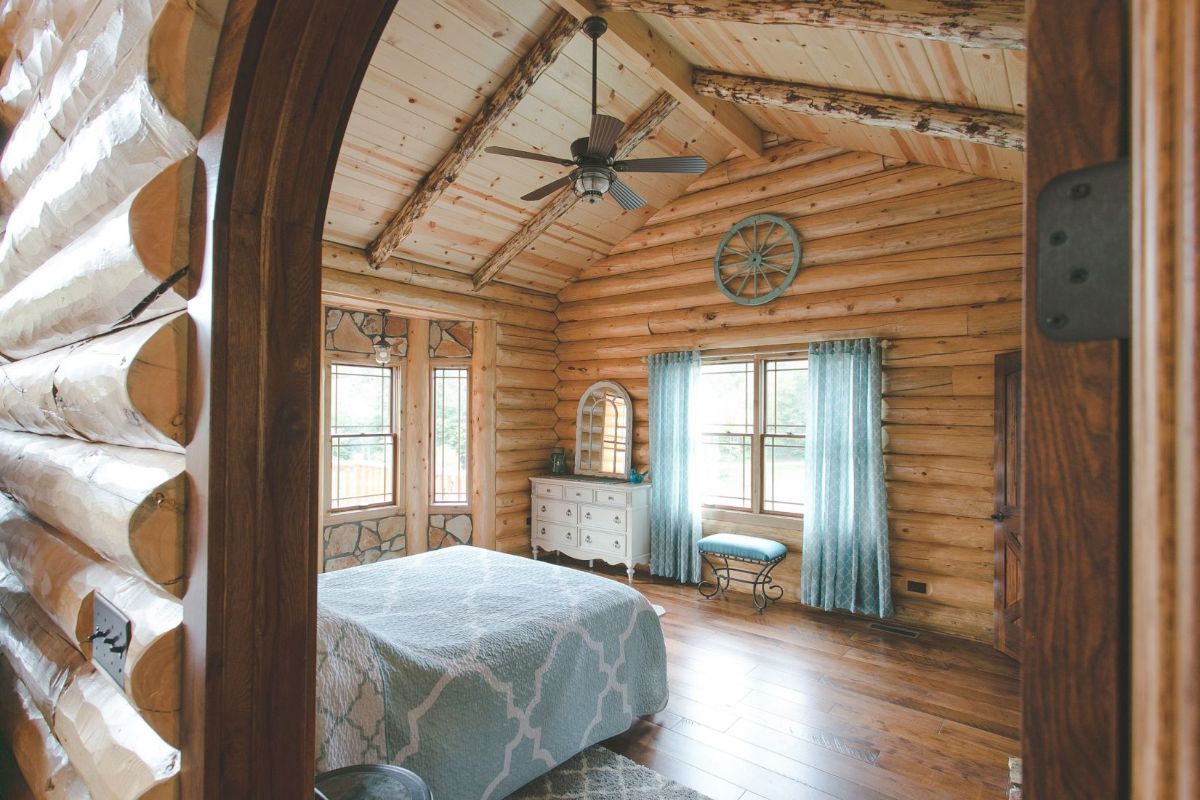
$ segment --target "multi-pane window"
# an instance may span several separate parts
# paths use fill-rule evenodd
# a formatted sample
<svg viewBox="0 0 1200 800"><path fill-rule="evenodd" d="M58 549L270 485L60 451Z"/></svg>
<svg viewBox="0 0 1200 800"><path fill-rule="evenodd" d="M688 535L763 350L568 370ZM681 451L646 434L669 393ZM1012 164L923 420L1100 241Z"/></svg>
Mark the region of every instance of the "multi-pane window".
<svg viewBox="0 0 1200 800"><path fill-rule="evenodd" d="M754 410L754 362L702 364L700 384L700 415L704 456L701 470L704 502L713 505L749 510L752 504Z"/></svg>
<svg viewBox="0 0 1200 800"><path fill-rule="evenodd" d="M334 363L330 367L329 401L330 413L330 509L337 511L395 504L397 433L395 406L397 372L389 367Z"/></svg>
<svg viewBox="0 0 1200 800"><path fill-rule="evenodd" d="M469 369L464 366L434 366L432 373L432 438L432 468L430 476L431 503L443 505L466 505L469 498L468 468L469 452Z"/></svg>
<svg viewBox="0 0 1200 800"><path fill-rule="evenodd" d="M725 361L702 364L700 383L700 414L703 448L702 487L704 504L755 513L798 515L803 511L807 382L807 363L805 359L780 357Z"/></svg>

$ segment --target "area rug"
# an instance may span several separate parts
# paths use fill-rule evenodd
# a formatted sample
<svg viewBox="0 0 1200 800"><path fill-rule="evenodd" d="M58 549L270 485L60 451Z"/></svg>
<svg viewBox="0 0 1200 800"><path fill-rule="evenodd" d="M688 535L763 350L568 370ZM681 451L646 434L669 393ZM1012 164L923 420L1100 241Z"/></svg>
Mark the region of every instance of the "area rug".
<svg viewBox="0 0 1200 800"><path fill-rule="evenodd" d="M667 779L661 775L597 744L509 796L508 800L711 800L706 796Z"/></svg>

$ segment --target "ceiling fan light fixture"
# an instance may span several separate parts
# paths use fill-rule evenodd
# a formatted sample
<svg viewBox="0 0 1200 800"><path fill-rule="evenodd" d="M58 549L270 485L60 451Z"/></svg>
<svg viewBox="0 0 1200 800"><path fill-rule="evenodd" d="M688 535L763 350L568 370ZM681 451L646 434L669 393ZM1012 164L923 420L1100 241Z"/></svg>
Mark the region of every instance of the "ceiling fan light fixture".
<svg viewBox="0 0 1200 800"><path fill-rule="evenodd" d="M611 186L612 178L611 171L604 169L581 169L574 182L573 188L576 195L590 203L598 203Z"/></svg>

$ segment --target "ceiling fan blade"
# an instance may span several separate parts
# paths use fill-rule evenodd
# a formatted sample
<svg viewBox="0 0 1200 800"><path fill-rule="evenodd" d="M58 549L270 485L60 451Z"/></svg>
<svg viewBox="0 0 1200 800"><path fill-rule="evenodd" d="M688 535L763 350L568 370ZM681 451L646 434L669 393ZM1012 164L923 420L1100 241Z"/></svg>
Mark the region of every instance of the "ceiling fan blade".
<svg viewBox="0 0 1200 800"><path fill-rule="evenodd" d="M574 166L573 161L543 154L534 152L518 150L510 148L498 146L490 146L485 148L485 152L489 153L502 155L557 164L565 166Z"/></svg>
<svg viewBox="0 0 1200 800"><path fill-rule="evenodd" d="M574 177L574 172L572 174L558 179L547 184L521 197L522 200L529 201L534 201L539 200L566 186L570 185Z"/></svg>
<svg viewBox="0 0 1200 800"><path fill-rule="evenodd" d="M646 200L625 183L618 178L613 177L611 183L609 192L616 201L626 210L635 210L641 208L646 204Z"/></svg>
<svg viewBox="0 0 1200 800"><path fill-rule="evenodd" d="M641 172L699 174L704 172L708 165L704 158L697 156L678 156L676 157L666 157L633 159L618 161L613 164L613 170L625 172Z"/></svg>
<svg viewBox="0 0 1200 800"><path fill-rule="evenodd" d="M604 114L594 114L592 120L588 142L587 155L608 157L612 151L618 137L624 127L624 123L618 119Z"/></svg>

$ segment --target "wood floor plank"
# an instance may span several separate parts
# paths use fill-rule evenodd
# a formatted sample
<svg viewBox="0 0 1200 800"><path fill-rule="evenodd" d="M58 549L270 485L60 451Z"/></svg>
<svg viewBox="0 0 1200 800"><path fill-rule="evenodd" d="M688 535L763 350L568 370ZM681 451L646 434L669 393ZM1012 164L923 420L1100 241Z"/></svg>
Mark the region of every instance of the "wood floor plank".
<svg viewBox="0 0 1200 800"><path fill-rule="evenodd" d="M634 586L667 610L662 622L667 645L671 699L666 709L605 743L612 749L716 800L910 800L982 800L1003 797L1007 784L1007 757L1020 753L1019 726L1020 681L1016 663L980 644L922 632L916 640L870 630L867 620L818 612L784 602L759 616L744 596L706 602L693 588L638 575ZM624 579L618 569L599 568L596 573Z"/></svg>

